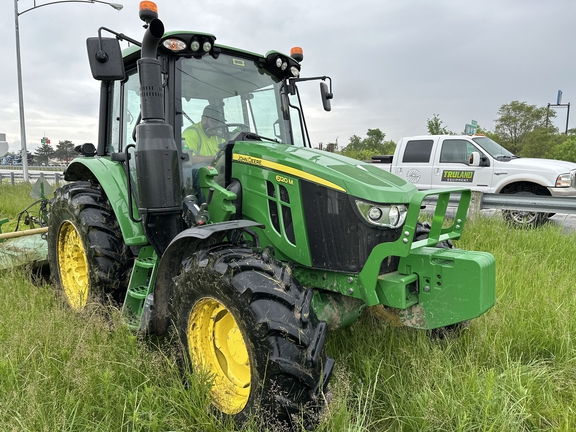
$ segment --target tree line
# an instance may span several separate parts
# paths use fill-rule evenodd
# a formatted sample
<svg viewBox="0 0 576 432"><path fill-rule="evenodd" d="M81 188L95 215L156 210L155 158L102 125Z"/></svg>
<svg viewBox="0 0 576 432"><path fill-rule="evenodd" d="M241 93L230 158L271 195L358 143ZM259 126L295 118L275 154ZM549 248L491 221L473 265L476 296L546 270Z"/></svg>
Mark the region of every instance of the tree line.
<svg viewBox="0 0 576 432"><path fill-rule="evenodd" d="M74 157L78 155L74 150L75 145L70 140L63 140L58 143L55 149L50 145L52 144L46 142L42 143L40 147L38 147L34 153L36 163L39 165L48 164L50 159L58 159L63 162L67 163Z"/></svg>
<svg viewBox="0 0 576 432"><path fill-rule="evenodd" d="M540 107L515 100L500 107L494 130L485 129L479 125L475 133L485 135L497 142L515 155L522 157L543 158L562 160L576 162L576 129L570 129L565 133L560 133L557 127L552 124L552 120L556 117L556 112L548 107ZM393 154L396 145L393 141L385 139L385 133L378 129L368 129L365 139L355 135L351 137L349 143L338 153L360 160L367 160L376 155ZM427 119L427 132L432 135L447 134L464 134L464 132L455 133L448 129L441 120L438 113ZM337 148L336 143L330 143L322 146L328 149Z"/></svg>
<svg viewBox="0 0 576 432"><path fill-rule="evenodd" d="M56 159L60 162L67 163L74 158L77 154L74 149L75 145L69 140L60 141L54 149L51 144L47 142L42 143L33 153L27 152L28 164L41 165L49 165L51 160ZM21 151L16 153L8 153L4 158L9 164L11 160L15 163L21 164Z"/></svg>

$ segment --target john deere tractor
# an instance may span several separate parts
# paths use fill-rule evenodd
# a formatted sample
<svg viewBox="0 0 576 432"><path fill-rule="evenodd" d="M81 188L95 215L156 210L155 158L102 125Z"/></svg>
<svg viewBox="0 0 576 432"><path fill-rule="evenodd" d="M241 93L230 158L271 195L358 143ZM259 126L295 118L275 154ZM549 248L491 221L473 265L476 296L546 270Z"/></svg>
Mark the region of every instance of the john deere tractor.
<svg viewBox="0 0 576 432"><path fill-rule="evenodd" d="M93 77L101 82L98 142L79 146L80 155L65 170L66 185L57 190L50 206L48 238L50 271L72 309L81 311L90 301L111 298L120 303L127 322L134 330L158 334L177 332L192 369L207 371L212 379L211 402L216 409L240 422L257 413L282 424L299 417L310 424L326 400L323 396L334 365L324 348L327 331L352 323L366 306L379 306L395 312L404 325L428 330L458 325L486 312L495 302L495 261L489 253L453 249L450 241L461 237L471 193L465 189L420 192L408 183L374 166L311 147L298 89L300 82L318 80L324 109L329 110L333 84L329 77L300 77L302 53L296 49L289 55L274 51L261 55L215 43L215 35L191 31L165 32L152 2L142 2L140 13L146 29L142 42L105 28L86 42ZM217 141L217 154L211 163L201 164L202 150L189 145L186 132L202 125L206 137ZM424 197L438 196L431 223L418 222ZM453 220L444 219L451 193L462 196ZM207 106L219 113L217 121L202 121ZM122 53L118 40L132 42ZM115 37L101 37L103 30Z"/></svg>

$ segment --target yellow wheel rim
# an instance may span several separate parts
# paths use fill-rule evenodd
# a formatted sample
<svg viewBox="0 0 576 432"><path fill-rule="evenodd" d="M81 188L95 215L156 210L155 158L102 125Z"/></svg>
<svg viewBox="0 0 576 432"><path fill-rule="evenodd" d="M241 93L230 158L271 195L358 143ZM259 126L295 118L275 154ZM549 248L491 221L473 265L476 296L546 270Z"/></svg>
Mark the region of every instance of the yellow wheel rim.
<svg viewBox="0 0 576 432"><path fill-rule="evenodd" d="M64 293L70 306L75 310L80 311L86 306L89 292L89 281L87 260L83 244L77 229L71 222L65 221L62 225L59 232L57 242L58 262L60 278Z"/></svg>
<svg viewBox="0 0 576 432"><path fill-rule="evenodd" d="M244 339L234 317L221 303L211 298L204 298L195 304L189 316L187 330L187 339L190 356L195 367L208 371L215 380L211 390L212 402L219 410L227 414L237 414L245 407L249 397L251 377L249 356Z"/></svg>

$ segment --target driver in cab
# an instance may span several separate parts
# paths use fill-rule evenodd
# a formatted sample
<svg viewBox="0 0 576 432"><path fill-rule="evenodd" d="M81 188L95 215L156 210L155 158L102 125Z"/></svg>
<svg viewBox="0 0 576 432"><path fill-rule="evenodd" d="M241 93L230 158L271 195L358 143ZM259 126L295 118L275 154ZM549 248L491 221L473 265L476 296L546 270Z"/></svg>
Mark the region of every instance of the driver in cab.
<svg viewBox="0 0 576 432"><path fill-rule="evenodd" d="M192 154L192 161L193 165L208 165L213 162L215 156L219 150L219 145L226 141L215 134L225 126L225 119L221 107L214 105L207 105L204 109L200 122L192 125L184 130L182 134L186 146Z"/></svg>

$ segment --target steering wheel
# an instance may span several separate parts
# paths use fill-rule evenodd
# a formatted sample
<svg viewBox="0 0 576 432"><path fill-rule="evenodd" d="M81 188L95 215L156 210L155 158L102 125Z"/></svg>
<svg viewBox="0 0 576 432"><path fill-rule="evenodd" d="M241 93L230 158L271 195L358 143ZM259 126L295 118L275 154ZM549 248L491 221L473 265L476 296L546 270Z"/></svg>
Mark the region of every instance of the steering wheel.
<svg viewBox="0 0 576 432"><path fill-rule="evenodd" d="M205 133L208 135L215 135L220 137L228 141L230 140L232 136L239 132L250 132L250 128L248 125L241 123L226 123L228 124L223 124L206 128ZM239 130L230 131L230 128L239 128Z"/></svg>

